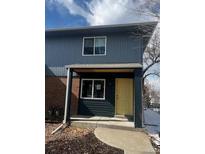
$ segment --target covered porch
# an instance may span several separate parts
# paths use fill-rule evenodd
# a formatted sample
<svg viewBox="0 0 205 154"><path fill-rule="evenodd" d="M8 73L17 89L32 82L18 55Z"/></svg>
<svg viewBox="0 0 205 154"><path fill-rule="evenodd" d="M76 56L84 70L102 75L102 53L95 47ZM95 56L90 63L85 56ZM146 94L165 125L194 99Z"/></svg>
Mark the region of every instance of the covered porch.
<svg viewBox="0 0 205 154"><path fill-rule="evenodd" d="M75 64L66 66L67 70L67 78L66 97L65 102L64 123L71 120L71 125L76 125L80 124L93 126L100 127L108 126L117 127L122 127L123 125L128 128L141 128L142 126L142 65L138 63L124 63L122 64ZM78 116L71 116L71 101L72 81L74 72L78 74L80 78L79 98L78 103Z"/></svg>

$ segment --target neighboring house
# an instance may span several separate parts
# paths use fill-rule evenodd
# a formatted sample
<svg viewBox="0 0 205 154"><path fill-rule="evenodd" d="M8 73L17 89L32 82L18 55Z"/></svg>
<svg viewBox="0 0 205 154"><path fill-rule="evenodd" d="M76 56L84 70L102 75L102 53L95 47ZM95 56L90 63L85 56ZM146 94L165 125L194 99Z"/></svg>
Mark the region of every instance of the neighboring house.
<svg viewBox="0 0 205 154"><path fill-rule="evenodd" d="M133 117L135 125L135 127L142 127L142 73L143 53L154 30L158 22L143 22L145 23L124 24L116 25L96 26L76 28L50 29L46 30L45 34L46 76L46 112L53 106L64 108L65 101L68 107L67 116L71 115L86 115L109 116L124 116Z"/></svg>

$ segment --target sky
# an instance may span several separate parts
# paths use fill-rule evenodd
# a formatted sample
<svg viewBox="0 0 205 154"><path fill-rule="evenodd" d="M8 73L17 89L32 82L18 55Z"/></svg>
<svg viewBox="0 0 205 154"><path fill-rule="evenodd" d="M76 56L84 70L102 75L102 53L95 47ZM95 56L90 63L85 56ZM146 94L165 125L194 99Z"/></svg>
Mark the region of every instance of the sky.
<svg viewBox="0 0 205 154"><path fill-rule="evenodd" d="M148 21L154 21L158 20L154 17L146 14L141 14L135 10L145 10L146 12L159 13L160 7L159 0L152 0L152 3L147 3L151 0L45 0L45 28L47 29L51 28L74 27L90 26L99 25L119 24L126 23L130 23ZM154 85L155 88L159 89L159 78L152 76L148 78L150 84Z"/></svg>
<svg viewBox="0 0 205 154"><path fill-rule="evenodd" d="M45 25L46 29L50 28L71 27L76 27L92 25L101 25L114 24L129 23L147 21L151 21L156 20L154 17L142 14L137 13L136 9L150 9L148 11L159 10L159 0L153 0L157 3L152 3L147 7L148 0L46 0L45 16L46 22L45 20Z"/></svg>

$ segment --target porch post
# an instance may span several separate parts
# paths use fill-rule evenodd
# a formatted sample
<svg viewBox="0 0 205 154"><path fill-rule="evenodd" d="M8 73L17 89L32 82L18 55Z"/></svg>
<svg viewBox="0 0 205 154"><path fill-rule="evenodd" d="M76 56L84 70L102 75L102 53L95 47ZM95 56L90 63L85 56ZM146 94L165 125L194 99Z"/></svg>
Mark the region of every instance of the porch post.
<svg viewBox="0 0 205 154"><path fill-rule="evenodd" d="M70 68L68 68L67 73L67 80L66 91L65 104L64 119L63 123L66 123L68 120L70 123L70 112L71 102L72 88L72 84L73 70Z"/></svg>
<svg viewBox="0 0 205 154"><path fill-rule="evenodd" d="M134 90L135 88L134 93L135 98L134 107L134 124L135 128L142 128L142 110L143 112L142 105L142 68L137 68L136 70L135 68L134 75Z"/></svg>

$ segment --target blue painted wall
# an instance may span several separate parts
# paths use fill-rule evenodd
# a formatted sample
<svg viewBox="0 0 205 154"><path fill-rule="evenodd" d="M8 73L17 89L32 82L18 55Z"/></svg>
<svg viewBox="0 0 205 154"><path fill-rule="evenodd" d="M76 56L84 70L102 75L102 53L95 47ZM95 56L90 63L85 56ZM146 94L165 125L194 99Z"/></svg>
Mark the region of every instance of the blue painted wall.
<svg viewBox="0 0 205 154"><path fill-rule="evenodd" d="M94 33L83 35L78 34L76 35L72 34L72 35L47 36L45 40L45 57L46 65L52 73L46 72L46 75L51 76L53 75L58 76L66 76L66 71L64 67L65 65L74 64L85 64L118 63L142 63L143 47L143 43L142 38L137 38L130 32L117 32L113 33L109 32L109 33L104 32L104 33L101 32L100 34ZM89 36L107 36L107 43L106 56L82 56L82 50L83 38Z"/></svg>
<svg viewBox="0 0 205 154"><path fill-rule="evenodd" d="M105 100L93 100L79 99L78 114L83 115L88 115L105 116L114 116L115 112L115 79L113 78L106 78L106 83L105 92L106 90L105 96Z"/></svg>

